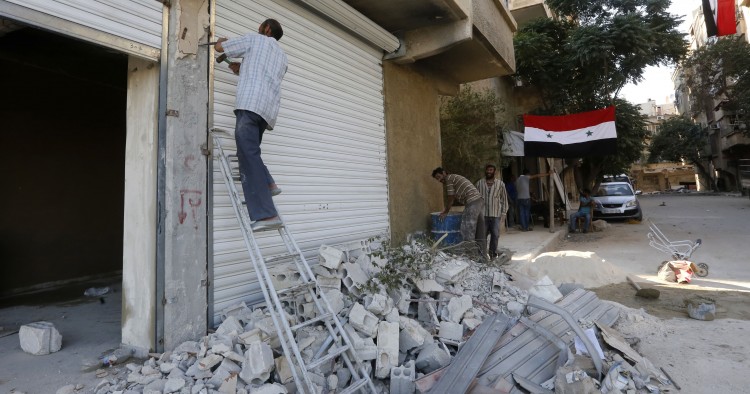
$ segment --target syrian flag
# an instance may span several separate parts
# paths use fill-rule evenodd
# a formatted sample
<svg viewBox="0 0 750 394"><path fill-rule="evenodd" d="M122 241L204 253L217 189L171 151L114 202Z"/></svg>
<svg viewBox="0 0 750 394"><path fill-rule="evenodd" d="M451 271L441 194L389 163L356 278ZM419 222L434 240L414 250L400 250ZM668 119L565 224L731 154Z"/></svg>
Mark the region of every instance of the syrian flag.
<svg viewBox="0 0 750 394"><path fill-rule="evenodd" d="M524 115L524 147L526 156L564 158L577 158L591 156L601 156L615 154L617 150L617 137L615 123L615 107L611 106L604 109L562 116L546 116Z"/></svg>
<svg viewBox="0 0 750 394"><path fill-rule="evenodd" d="M705 21L707 37L731 35L736 33L735 7L734 0L702 0L702 5Z"/></svg>

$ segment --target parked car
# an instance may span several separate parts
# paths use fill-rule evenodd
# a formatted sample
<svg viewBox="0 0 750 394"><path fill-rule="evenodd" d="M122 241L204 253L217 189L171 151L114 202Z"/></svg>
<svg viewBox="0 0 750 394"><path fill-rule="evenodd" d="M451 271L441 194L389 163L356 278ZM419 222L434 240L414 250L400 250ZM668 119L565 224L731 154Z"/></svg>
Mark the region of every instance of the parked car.
<svg viewBox="0 0 750 394"><path fill-rule="evenodd" d="M630 178L627 174L621 174L617 175L604 175L603 178L603 183L620 182L626 182L633 186L632 182Z"/></svg>
<svg viewBox="0 0 750 394"><path fill-rule="evenodd" d="M642 211L636 193L628 182L603 182L600 186L592 195L595 205L593 215L593 219L631 219L642 220Z"/></svg>

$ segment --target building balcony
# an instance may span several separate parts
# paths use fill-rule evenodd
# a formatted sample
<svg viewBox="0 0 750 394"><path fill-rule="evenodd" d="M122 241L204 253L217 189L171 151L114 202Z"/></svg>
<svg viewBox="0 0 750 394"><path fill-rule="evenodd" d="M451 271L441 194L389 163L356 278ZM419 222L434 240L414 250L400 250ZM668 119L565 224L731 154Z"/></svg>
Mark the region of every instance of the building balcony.
<svg viewBox="0 0 750 394"><path fill-rule="evenodd" d="M721 147L723 152L732 152L738 150L750 150L750 138L748 137L738 129L732 129L727 134L722 136Z"/></svg>
<svg viewBox="0 0 750 394"><path fill-rule="evenodd" d="M386 56L386 60L401 64L416 63L442 75L457 83L465 83L500 76L509 75L515 72L515 60L513 46L513 35L518 26L503 0L387 0L344 0L348 5L401 39L401 47L397 51Z"/></svg>
<svg viewBox="0 0 750 394"><path fill-rule="evenodd" d="M519 27L524 25L533 20L539 18L552 18L553 14L543 0L509 0L509 6L510 10Z"/></svg>

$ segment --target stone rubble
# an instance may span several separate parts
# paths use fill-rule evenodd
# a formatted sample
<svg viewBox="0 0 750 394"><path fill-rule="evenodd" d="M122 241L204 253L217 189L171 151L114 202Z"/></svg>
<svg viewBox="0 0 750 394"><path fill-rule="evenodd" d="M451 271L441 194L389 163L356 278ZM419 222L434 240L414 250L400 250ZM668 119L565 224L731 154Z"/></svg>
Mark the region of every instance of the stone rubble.
<svg viewBox="0 0 750 394"><path fill-rule="evenodd" d="M556 299L558 295L548 278L539 282L516 275L509 276L502 268L477 263L465 257L432 251L416 242L411 243L411 254L434 253L433 266L417 278L405 278L401 288L369 293L363 285L378 280L373 276L388 262L382 258L326 246L320 248L320 264L313 269L320 284L320 289L343 325L345 331L379 393L408 394L417 392L415 382L424 375L447 366L463 344L486 317L498 311L517 317L524 313L530 292L545 293ZM225 309L221 315L223 321L213 332L197 341L186 341L171 351L153 355L141 364L129 363L123 376L96 373L103 378L92 394L177 393L181 394L248 393L276 394L297 392L291 363L284 357L272 318L266 308L251 308L241 303ZM610 381L626 380L636 393L669 383L652 368L632 366L615 352L605 350L605 366L611 374ZM548 382L548 388L563 392L577 392L583 387L595 387L593 364L580 361L585 356L576 356ZM296 343L306 364L341 346L340 341L330 341L327 329L319 322L296 330ZM341 356L315 367L308 375L321 393L336 393L351 384L351 374ZM316 317L315 300L308 294L285 294L281 297L291 326ZM290 288L297 279L288 267L274 267L275 282Z"/></svg>

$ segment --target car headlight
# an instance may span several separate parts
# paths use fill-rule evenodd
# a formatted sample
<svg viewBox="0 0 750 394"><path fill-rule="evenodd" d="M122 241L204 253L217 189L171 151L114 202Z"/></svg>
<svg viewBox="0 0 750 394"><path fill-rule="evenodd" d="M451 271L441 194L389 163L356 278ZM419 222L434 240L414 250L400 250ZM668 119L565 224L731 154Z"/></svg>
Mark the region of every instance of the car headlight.
<svg viewBox="0 0 750 394"><path fill-rule="evenodd" d="M637 206L637 202L634 198L633 200L630 200L625 203L625 207L628 208L634 207Z"/></svg>

